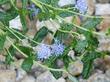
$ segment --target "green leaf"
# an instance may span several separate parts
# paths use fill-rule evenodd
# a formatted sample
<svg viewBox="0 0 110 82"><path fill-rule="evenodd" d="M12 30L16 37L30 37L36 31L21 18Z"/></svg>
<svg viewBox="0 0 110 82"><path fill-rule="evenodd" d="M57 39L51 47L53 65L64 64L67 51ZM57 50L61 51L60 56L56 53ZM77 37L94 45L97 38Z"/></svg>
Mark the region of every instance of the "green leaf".
<svg viewBox="0 0 110 82"><path fill-rule="evenodd" d="M17 11L13 8L10 9L6 12L1 12L0 10L0 21L4 23L5 25L9 25L9 21L16 17L18 15Z"/></svg>
<svg viewBox="0 0 110 82"><path fill-rule="evenodd" d="M103 20L100 18L94 18L90 19L90 18L86 20L87 21L83 23L82 26L83 27L87 29L91 30L95 29L98 24L101 24L99 23Z"/></svg>
<svg viewBox="0 0 110 82"><path fill-rule="evenodd" d="M22 52L29 56L32 56L32 53L33 49L25 46L17 45L16 45Z"/></svg>
<svg viewBox="0 0 110 82"><path fill-rule="evenodd" d="M8 65L12 64L10 63L14 61L13 58L14 54L15 55L14 51L15 53L15 50L11 45L7 51L7 54L5 59L5 63Z"/></svg>
<svg viewBox="0 0 110 82"><path fill-rule="evenodd" d="M38 0L41 1L41 2L55 7L59 6L58 5L59 0Z"/></svg>
<svg viewBox="0 0 110 82"><path fill-rule="evenodd" d="M51 71L51 72L56 79L60 78L62 76L62 72L55 71Z"/></svg>
<svg viewBox="0 0 110 82"><path fill-rule="evenodd" d="M33 39L34 41L41 42L47 35L49 31L44 25L38 32L37 31ZM38 45L32 42L32 45L34 46Z"/></svg>
<svg viewBox="0 0 110 82"><path fill-rule="evenodd" d="M94 60L97 58L99 58L103 56L101 53L94 51L90 51L86 53L83 58L82 61L84 65L83 71L82 74L83 78L87 79L89 76L90 76L93 65Z"/></svg>
<svg viewBox="0 0 110 82"><path fill-rule="evenodd" d="M56 62L59 57L56 56L52 56L48 59L44 60L44 64L51 68L59 69L58 68L56 64ZM56 79L60 78L62 76L62 72L56 71L50 71Z"/></svg>
<svg viewBox="0 0 110 82"><path fill-rule="evenodd" d="M87 40L79 40L76 45L75 47L75 51L77 51L79 53L83 52L87 46L88 45Z"/></svg>
<svg viewBox="0 0 110 82"><path fill-rule="evenodd" d="M62 32L58 30L56 31L58 32L56 32L54 37L61 41L64 41L62 40L67 39L69 34L67 33ZM66 23L62 23L61 26L60 30L61 28L61 30L70 31L75 27L71 24Z"/></svg>
<svg viewBox="0 0 110 82"><path fill-rule="evenodd" d="M22 8L25 9L27 8L28 2L30 0L22 0Z"/></svg>
<svg viewBox="0 0 110 82"><path fill-rule="evenodd" d="M0 0L0 5L4 4L10 1L11 0Z"/></svg>
<svg viewBox="0 0 110 82"><path fill-rule="evenodd" d="M0 29L0 51L3 49L6 38L6 34L4 33L5 32Z"/></svg>
<svg viewBox="0 0 110 82"><path fill-rule="evenodd" d="M28 29L27 23L26 20L27 10L23 9L22 8L19 12L20 18L22 24L23 32L26 33Z"/></svg>
<svg viewBox="0 0 110 82"><path fill-rule="evenodd" d="M33 60L32 57L27 57L29 58L26 58L23 62L21 67L27 72L29 72L30 71L33 64Z"/></svg>

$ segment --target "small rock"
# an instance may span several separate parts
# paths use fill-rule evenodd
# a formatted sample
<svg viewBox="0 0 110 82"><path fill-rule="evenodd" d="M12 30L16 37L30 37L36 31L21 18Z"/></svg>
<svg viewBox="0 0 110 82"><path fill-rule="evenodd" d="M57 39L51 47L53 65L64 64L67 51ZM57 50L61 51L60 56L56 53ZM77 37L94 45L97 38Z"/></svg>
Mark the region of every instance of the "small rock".
<svg viewBox="0 0 110 82"><path fill-rule="evenodd" d="M102 32L106 32L108 29L110 25L110 16L103 16L104 18L98 26L97 29Z"/></svg>
<svg viewBox="0 0 110 82"><path fill-rule="evenodd" d="M110 9L110 4L96 4L96 8L95 15L110 15L110 10L109 7Z"/></svg>
<svg viewBox="0 0 110 82"><path fill-rule="evenodd" d="M87 0L88 7L87 14L92 15L93 15L93 14L95 11L95 1L93 0Z"/></svg>
<svg viewBox="0 0 110 82"><path fill-rule="evenodd" d="M67 78L68 76L68 74L64 72L63 71L62 76L63 78Z"/></svg>
<svg viewBox="0 0 110 82"><path fill-rule="evenodd" d="M110 79L103 74L97 73L93 75L86 81L89 82L110 82Z"/></svg>
<svg viewBox="0 0 110 82"><path fill-rule="evenodd" d="M103 71L105 71L109 69L110 69L110 56L106 56L103 58L99 58L94 61L94 65L96 69L97 68Z"/></svg>
<svg viewBox="0 0 110 82"><path fill-rule="evenodd" d="M28 39L22 39L22 45L28 47L31 45L29 44Z"/></svg>
<svg viewBox="0 0 110 82"><path fill-rule="evenodd" d="M69 73L70 73L75 76L78 75L80 75L82 73L83 69L83 64L81 60L79 60L75 62L70 64L69 65L68 69Z"/></svg>
<svg viewBox="0 0 110 82"><path fill-rule="evenodd" d="M0 70L5 70L6 68L6 66L4 62L5 62L5 56L1 55L0 56Z"/></svg>
<svg viewBox="0 0 110 82"><path fill-rule="evenodd" d="M59 68L63 68L64 64L64 62L62 60L58 59L57 61L57 65Z"/></svg>
<svg viewBox="0 0 110 82"><path fill-rule="evenodd" d="M74 82L69 79L67 79L66 82Z"/></svg>
<svg viewBox="0 0 110 82"><path fill-rule="evenodd" d="M19 30L22 30L22 25L20 20L20 16L17 16L16 18L10 21L9 22L9 27L12 28Z"/></svg>
<svg viewBox="0 0 110 82"><path fill-rule="evenodd" d="M55 82L66 82L66 80L65 79L61 77L62 78L60 78Z"/></svg>
<svg viewBox="0 0 110 82"><path fill-rule="evenodd" d="M5 11L11 8L11 7L9 3L5 3L7 4L2 5L2 7Z"/></svg>
<svg viewBox="0 0 110 82"><path fill-rule="evenodd" d="M5 56L4 56L0 54L0 62L5 62Z"/></svg>
<svg viewBox="0 0 110 82"><path fill-rule="evenodd" d="M25 70L24 72L24 70L20 68L16 70L16 82L18 82L22 80L26 75L27 74ZM27 82L27 81L26 80L26 82Z"/></svg>
<svg viewBox="0 0 110 82"><path fill-rule="evenodd" d="M35 82L35 78L32 76L27 76L20 82Z"/></svg>
<svg viewBox="0 0 110 82"><path fill-rule="evenodd" d="M16 82L16 72L12 70L0 70L0 82Z"/></svg>
<svg viewBox="0 0 110 82"><path fill-rule="evenodd" d="M106 35L102 36L98 38L99 42L98 49L100 51L110 51L110 37L108 36L104 36Z"/></svg>
<svg viewBox="0 0 110 82"><path fill-rule="evenodd" d="M70 50L68 54L68 56L72 58L73 60L77 59L75 57L75 52L72 50Z"/></svg>
<svg viewBox="0 0 110 82"><path fill-rule="evenodd" d="M21 60L15 60L17 61L13 62L12 63L9 67L9 69L13 70L21 68L22 62L23 64L24 59L19 59Z"/></svg>
<svg viewBox="0 0 110 82"><path fill-rule="evenodd" d="M110 77L110 69L106 70L105 76L106 75L109 79Z"/></svg>
<svg viewBox="0 0 110 82"><path fill-rule="evenodd" d="M58 5L62 7L63 6L69 5L72 4L72 5L76 3L76 0L59 0Z"/></svg>
<svg viewBox="0 0 110 82"><path fill-rule="evenodd" d="M48 71L46 71L46 72L41 74L41 75L37 77L36 82L56 82L56 80L52 74Z"/></svg>
<svg viewBox="0 0 110 82"><path fill-rule="evenodd" d="M52 32L55 32L57 29L60 28L60 25L55 21L54 20L48 21L48 20L47 21L43 21L43 22L37 21L36 26L38 31L41 28L46 25L49 30L51 30ZM44 23L45 22L45 23Z"/></svg>
<svg viewBox="0 0 110 82"><path fill-rule="evenodd" d="M107 3L110 3L110 0L96 0L97 3L105 3L103 4Z"/></svg>
<svg viewBox="0 0 110 82"><path fill-rule="evenodd" d="M47 71L45 70L47 69L45 69L40 66L36 64L38 63L35 62L32 67L31 74L32 74L36 77L37 77L41 74ZM40 63L40 62L39 61L39 63Z"/></svg>
<svg viewBox="0 0 110 82"><path fill-rule="evenodd" d="M87 82L87 80L81 79L79 79L79 82Z"/></svg>

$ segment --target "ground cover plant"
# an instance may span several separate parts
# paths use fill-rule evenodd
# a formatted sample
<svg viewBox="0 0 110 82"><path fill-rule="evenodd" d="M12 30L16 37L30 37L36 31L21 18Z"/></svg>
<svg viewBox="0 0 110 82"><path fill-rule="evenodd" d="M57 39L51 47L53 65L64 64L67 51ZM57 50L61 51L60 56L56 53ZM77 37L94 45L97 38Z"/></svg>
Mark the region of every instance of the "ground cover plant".
<svg viewBox="0 0 110 82"><path fill-rule="evenodd" d="M19 7L17 0L0 0L0 6L8 3L11 7L5 11L0 11L0 53L6 56L6 61L5 63L10 66L13 61L14 63L14 59L16 52L18 52L23 55L24 60L21 66L25 71L29 72L32 66L35 61L38 65L51 71L53 75L57 78L61 77L63 72L67 73L69 78L73 80L75 80L73 76L69 73L67 68L68 68L69 63L73 62L77 60L81 60L83 62L84 68L83 67L82 78L87 79L91 73L91 71L93 67L93 63L96 58L102 58L109 52L101 51L97 50L99 42L97 37L102 35L102 34L96 31L96 26L100 24L103 19L103 17L99 16L90 16L86 14L88 8L87 3L83 0L77 0L76 3L72 4L73 5L59 6L58 4L59 0L21 0L21 4ZM27 35L27 33L30 29L27 21L27 17L30 21L38 20L44 22L45 25L40 28L35 34L32 38ZM16 29L14 28L10 28L10 24L9 23L10 21L19 16L22 26L21 30ZM45 24L45 21L48 21L53 24L53 27L57 26L51 21L55 21L60 27L55 31L48 29L48 25ZM58 59L62 60L65 66L61 68L57 66L56 62ZM44 40L48 35L49 33L52 37L52 39L49 43L45 43ZM73 57L68 56L69 51L71 51L72 49L75 53L75 59L71 58ZM64 19L71 16L72 18L72 22L68 22ZM76 20L78 16L81 20L81 23L77 25ZM22 42L24 39L28 41L28 45L23 45ZM108 32L104 34L109 37L109 29ZM4 46L8 43L7 42L9 43L8 47ZM43 63L39 63L40 60ZM38 49L33 49L36 48Z"/></svg>

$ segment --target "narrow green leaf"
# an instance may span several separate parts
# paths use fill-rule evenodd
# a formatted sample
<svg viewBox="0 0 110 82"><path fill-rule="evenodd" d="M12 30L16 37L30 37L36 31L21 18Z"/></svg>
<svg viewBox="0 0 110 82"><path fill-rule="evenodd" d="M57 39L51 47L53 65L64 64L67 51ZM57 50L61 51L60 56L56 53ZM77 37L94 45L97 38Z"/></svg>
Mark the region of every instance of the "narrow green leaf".
<svg viewBox="0 0 110 82"><path fill-rule="evenodd" d="M100 22L103 20L100 18L91 18L93 19L90 18L88 19L87 19L85 23L82 24L82 27L86 28L90 30L94 30L92 29L96 28L97 25L101 23Z"/></svg>
<svg viewBox="0 0 110 82"><path fill-rule="evenodd" d="M23 32L26 33L28 29L27 23L26 20L27 10L23 9L22 8L19 12L20 16L20 18L22 25Z"/></svg>
<svg viewBox="0 0 110 82"><path fill-rule="evenodd" d="M67 33L62 32L58 30L57 31L54 37L61 41L65 39L67 39L69 34ZM61 26L61 28L59 29L67 31L71 31L74 27L72 24L64 23L62 23Z"/></svg>
<svg viewBox="0 0 110 82"><path fill-rule="evenodd" d="M87 46L88 44L89 43L85 40L79 40L76 45L75 47L75 51L77 51L79 53L83 52Z"/></svg>
<svg viewBox="0 0 110 82"><path fill-rule="evenodd" d="M29 58L26 58L23 62L21 67L27 72L29 72L30 71L33 64L33 59L31 57L27 57Z"/></svg>
<svg viewBox="0 0 110 82"><path fill-rule="evenodd" d="M4 33L5 32L0 29L0 51L3 49L6 38L6 34Z"/></svg>
<svg viewBox="0 0 110 82"><path fill-rule="evenodd" d="M89 76L90 76L93 65L94 60L97 58L99 58L103 56L101 53L94 51L90 51L86 53L83 58L82 61L84 65L83 71L82 74L83 78L87 79Z"/></svg>
<svg viewBox="0 0 110 82"><path fill-rule="evenodd" d="M15 55L14 51L15 53L15 49L11 46L10 46L8 51L7 49L7 54L5 59L5 63L8 65L12 64L10 63L14 61L13 58L14 54Z"/></svg>
<svg viewBox="0 0 110 82"><path fill-rule="evenodd" d="M29 56L33 55L31 54L33 50L32 48L27 47L19 45L16 45L22 52Z"/></svg>
<svg viewBox="0 0 110 82"><path fill-rule="evenodd" d="M37 31L33 39L34 41L41 42L47 35L49 31L44 25L38 32ZM38 45L32 42L32 43L33 46Z"/></svg>
<svg viewBox="0 0 110 82"><path fill-rule="evenodd" d="M62 72L52 71L51 72L56 79L60 78L62 76Z"/></svg>

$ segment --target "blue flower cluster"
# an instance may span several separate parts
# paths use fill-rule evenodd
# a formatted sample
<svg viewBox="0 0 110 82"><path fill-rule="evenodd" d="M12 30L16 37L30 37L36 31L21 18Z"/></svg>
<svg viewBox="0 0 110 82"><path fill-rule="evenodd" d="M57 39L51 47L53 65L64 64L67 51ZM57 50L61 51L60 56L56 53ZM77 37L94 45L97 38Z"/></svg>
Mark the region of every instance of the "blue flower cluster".
<svg viewBox="0 0 110 82"><path fill-rule="evenodd" d="M62 54L64 50L65 46L57 40L55 40L55 42L52 46L51 44L52 54L53 54L57 56Z"/></svg>
<svg viewBox="0 0 110 82"><path fill-rule="evenodd" d="M88 7L87 4L86 0L77 0L76 4L76 8L81 12L79 13L83 13L84 14L87 10Z"/></svg>
<svg viewBox="0 0 110 82"><path fill-rule="evenodd" d="M44 59L47 59L51 56L55 55L56 56L62 55L64 51L65 47L63 44L58 41L55 41L55 43L51 45L43 44L38 45L38 48L37 53L38 59L42 59L40 60Z"/></svg>
<svg viewBox="0 0 110 82"><path fill-rule="evenodd" d="M49 45L44 44L40 44L39 46L38 44L38 48L37 53L38 59L46 59L50 57L51 55L51 50Z"/></svg>
<svg viewBox="0 0 110 82"><path fill-rule="evenodd" d="M39 13L40 9L36 7L36 5L35 4L31 4L28 8L31 12L32 10L32 16L35 16Z"/></svg>

